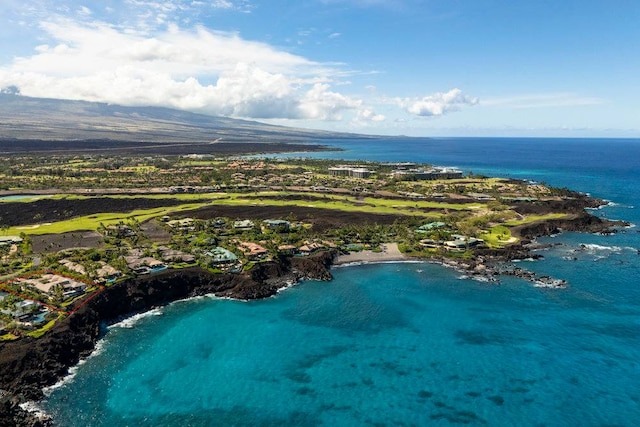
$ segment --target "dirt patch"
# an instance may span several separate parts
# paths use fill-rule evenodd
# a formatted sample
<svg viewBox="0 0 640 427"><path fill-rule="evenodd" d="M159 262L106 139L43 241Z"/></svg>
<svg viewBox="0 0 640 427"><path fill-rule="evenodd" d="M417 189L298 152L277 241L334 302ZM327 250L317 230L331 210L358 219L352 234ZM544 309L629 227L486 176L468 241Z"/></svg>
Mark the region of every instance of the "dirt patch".
<svg viewBox="0 0 640 427"><path fill-rule="evenodd" d="M168 243L171 239L171 234L166 230L154 219L149 221L142 223L141 226L141 230L144 235L154 243Z"/></svg>
<svg viewBox="0 0 640 427"><path fill-rule="evenodd" d="M32 245L34 253L54 253L63 250L77 248L98 248L104 246L102 235L93 231L82 231L78 232L74 232L55 234L35 235L31 236Z"/></svg>

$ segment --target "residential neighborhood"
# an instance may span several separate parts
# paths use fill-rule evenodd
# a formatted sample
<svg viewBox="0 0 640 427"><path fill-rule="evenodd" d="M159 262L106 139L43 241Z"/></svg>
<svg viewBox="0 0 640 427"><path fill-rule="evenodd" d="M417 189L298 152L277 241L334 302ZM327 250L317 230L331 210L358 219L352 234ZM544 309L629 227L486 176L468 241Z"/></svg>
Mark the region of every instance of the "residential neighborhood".
<svg viewBox="0 0 640 427"><path fill-rule="evenodd" d="M132 277L153 275L168 270L198 266L214 274L241 273L260 263L287 257L305 257L320 251L332 250L346 253L367 250L379 251L382 243L396 241L403 253L414 255L464 256L474 249L512 241L508 230L499 224L521 218L507 205L567 197L539 184L479 177L465 177L459 169L412 163L334 162L325 160L237 159L230 160L186 156L175 159L131 158L131 166L117 170L144 170L146 182L135 179L118 179L118 171L106 175L122 187L117 190L83 188L77 197L109 201L102 209L107 211L120 204L142 203L151 212L148 216L124 215L117 219L98 220L98 213L85 219L93 224L87 230L41 233L48 225L39 223L42 213L33 216L34 225L8 230L0 238L0 322L6 339L23 335L43 333L58 317L67 315L105 288ZM108 172L107 160L88 158L70 163L79 175L85 173L79 165L88 165L92 177ZM134 189L127 189L129 183L151 187L152 195L140 194ZM392 213L395 219L382 224L377 223L383 212ZM70 209L50 214L74 218ZM341 212L350 214L347 220L337 219ZM95 193L116 191L106 197ZM199 182L192 179L194 170L199 176ZM169 175L173 185L164 185ZM169 202L180 207L174 210Z"/></svg>

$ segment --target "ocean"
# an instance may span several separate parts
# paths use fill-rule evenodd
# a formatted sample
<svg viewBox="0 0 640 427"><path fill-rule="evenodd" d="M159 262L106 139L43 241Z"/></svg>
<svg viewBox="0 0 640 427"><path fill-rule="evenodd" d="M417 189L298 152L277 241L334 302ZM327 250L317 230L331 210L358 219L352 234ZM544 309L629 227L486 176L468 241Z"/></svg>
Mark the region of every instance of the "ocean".
<svg viewBox="0 0 640 427"><path fill-rule="evenodd" d="M540 240L555 244L541 253L545 259L520 265L538 273L568 280L567 289L543 289L516 278L503 278L499 285L469 280L442 266L426 263L394 263L334 268L333 282L304 282L267 300L242 302L205 297L177 303L110 327L98 350L75 370L72 378L52 390L43 406L61 426L423 426L479 425L500 426L636 426L640 421L640 233L635 225L612 235L565 233ZM410 161L457 167L480 174L529 179L585 192L612 202L593 213L608 218L640 223L640 140L610 139L457 138L416 139L390 138L382 140L343 140L321 141L346 151L305 154L312 157L390 161Z"/></svg>

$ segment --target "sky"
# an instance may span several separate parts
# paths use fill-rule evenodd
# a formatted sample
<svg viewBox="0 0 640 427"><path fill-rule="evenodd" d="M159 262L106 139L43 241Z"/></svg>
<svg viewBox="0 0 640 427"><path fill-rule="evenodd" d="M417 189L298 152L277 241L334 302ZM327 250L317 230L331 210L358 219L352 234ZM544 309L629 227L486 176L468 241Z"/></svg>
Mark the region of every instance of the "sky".
<svg viewBox="0 0 640 427"><path fill-rule="evenodd" d="M163 106L214 115L220 115L290 126L384 135L455 136L640 137L640 0L319 0L291 1L279 0L0 0L0 89L27 96L94 101L133 106Z"/></svg>

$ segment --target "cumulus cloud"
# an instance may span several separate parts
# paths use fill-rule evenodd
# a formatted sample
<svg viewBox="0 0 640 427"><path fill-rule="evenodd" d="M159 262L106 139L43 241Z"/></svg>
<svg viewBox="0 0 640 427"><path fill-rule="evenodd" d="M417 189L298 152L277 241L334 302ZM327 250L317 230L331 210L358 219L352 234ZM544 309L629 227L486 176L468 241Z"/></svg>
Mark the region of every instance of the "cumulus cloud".
<svg viewBox="0 0 640 427"><path fill-rule="evenodd" d="M37 46L32 56L16 58L10 66L0 68L0 87L16 86L26 96L96 101L125 105L145 105L164 106L235 117L340 120L347 111L378 121L377 116L363 105L363 101L332 90L329 83L339 70L274 48L266 44L245 40L233 33L214 32L203 28L185 32L176 26L170 26L166 31L150 36L133 31L122 30L101 22L79 23L67 19L43 23L42 27L51 38L52 43Z"/></svg>
<svg viewBox="0 0 640 427"><path fill-rule="evenodd" d="M42 33L31 54L13 58L10 63L0 66L0 88L13 87L24 96L81 100L135 106L162 106L213 114L247 118L341 121L364 125L385 121L387 117L375 111L376 104L393 104L414 115L440 115L477 101L462 94L458 89L422 98L388 99L379 97L375 86L366 87L364 95L350 95L349 78L363 71L348 70L344 64L317 62L261 42L246 40L236 33L216 31L197 25L183 28L175 24L158 24L153 28L130 24L138 19L159 21L163 15L171 15L190 8L237 9L250 3L240 0L220 0L208 2L189 0L118 0L144 12L118 24L102 21L97 17L107 9L77 7L72 9L77 13L34 18ZM339 37L339 33L332 33L329 38Z"/></svg>
<svg viewBox="0 0 640 427"><path fill-rule="evenodd" d="M362 108L364 109L359 110L356 116L355 121L360 122L381 122L386 120L385 115L375 113L372 109L366 108Z"/></svg>
<svg viewBox="0 0 640 427"><path fill-rule="evenodd" d="M437 93L421 98L396 98L395 103L409 113L414 115L426 117L433 116L440 116L453 111L458 111L461 107L466 106L474 105L478 103L478 99L466 95L459 89L455 88L445 93Z"/></svg>

